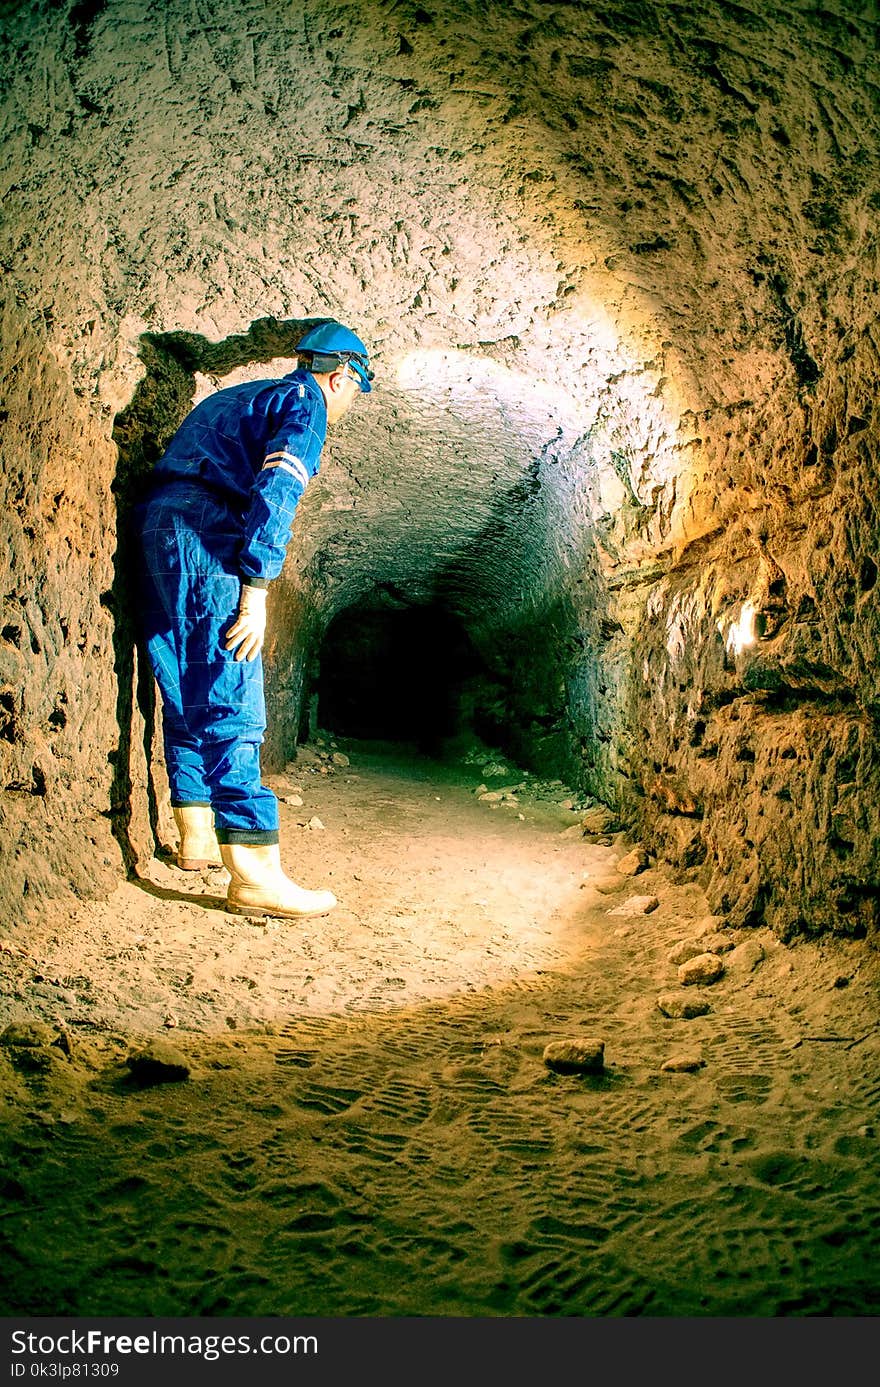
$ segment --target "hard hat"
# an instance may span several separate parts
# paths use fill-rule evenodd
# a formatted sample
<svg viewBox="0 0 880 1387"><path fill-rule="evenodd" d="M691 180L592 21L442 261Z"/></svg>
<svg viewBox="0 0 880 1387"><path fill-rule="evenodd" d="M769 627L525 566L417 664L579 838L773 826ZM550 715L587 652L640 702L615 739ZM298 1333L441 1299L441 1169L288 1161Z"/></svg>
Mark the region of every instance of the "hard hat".
<svg viewBox="0 0 880 1387"><path fill-rule="evenodd" d="M370 392L373 373L369 368L367 348L357 335L335 320L326 320L308 329L295 348L298 354L308 354L311 359L309 369L319 372L336 370L342 364L348 364L357 376L361 391L365 393Z"/></svg>

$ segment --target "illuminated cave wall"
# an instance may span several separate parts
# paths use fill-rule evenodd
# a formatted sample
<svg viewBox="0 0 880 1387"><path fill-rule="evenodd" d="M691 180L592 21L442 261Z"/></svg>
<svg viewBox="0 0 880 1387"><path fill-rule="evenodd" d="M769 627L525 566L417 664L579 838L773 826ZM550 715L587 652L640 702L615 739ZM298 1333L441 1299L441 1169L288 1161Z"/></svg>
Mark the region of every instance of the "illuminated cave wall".
<svg viewBox="0 0 880 1387"><path fill-rule="evenodd" d="M268 762L289 756L338 623L357 611L374 621L422 607L451 621L479 658L476 700L492 691L499 734L522 759L553 769L612 805L650 847L705 883L714 909L778 929L874 933L879 885L877 418L878 33L874 5L609 3L302 3L97 0L4 7L2 364L7 575L0 645L1 892L15 908L102 890L150 852L168 817L149 687L132 649L124 538L116 545L133 487L195 392L288 357L303 317L337 314L373 345L377 389L335 431L300 510L284 576L271 593Z"/></svg>

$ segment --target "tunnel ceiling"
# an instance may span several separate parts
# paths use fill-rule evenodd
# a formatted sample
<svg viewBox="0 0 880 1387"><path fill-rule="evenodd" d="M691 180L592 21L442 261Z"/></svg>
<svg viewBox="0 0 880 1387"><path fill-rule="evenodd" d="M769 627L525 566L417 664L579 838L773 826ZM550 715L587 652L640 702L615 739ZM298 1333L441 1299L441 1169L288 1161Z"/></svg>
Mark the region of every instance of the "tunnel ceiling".
<svg viewBox="0 0 880 1387"><path fill-rule="evenodd" d="M721 419L817 369L819 323L842 295L865 317L871 306L856 265L868 234L877 76L867 9L728 4L366 4L164 3L139 7L96 1L61 9L15 5L6 20L5 263L15 266L19 292L85 395L96 391L108 415L127 403L140 373L138 334L187 328L217 341L261 317L335 314L352 323L374 347L378 389L331 441L318 494L307 497L291 566L302 576L321 555L310 586L335 611L381 579L419 598L442 569L486 545L475 607L503 587L520 596L541 581L521 544L496 575L498 506L538 481L551 489L538 527L526 508L535 564L568 542L557 517L601 518L632 502L640 513L636 560L718 525L725 488L704 481L718 461L700 455L707 419Z"/></svg>
<svg viewBox="0 0 880 1387"><path fill-rule="evenodd" d="M698 371L706 400L730 398L730 351L768 318L755 346L778 346L778 288L755 286L787 271L791 294L824 252L858 252L872 165L877 73L869 6L631 3L604 8L577 4L285 4L182 0L137 7L94 0L69 7L7 6L5 68L11 89L4 132L7 247L37 304L67 321L98 306L157 328L179 326L184 317L215 338L270 312L282 318L301 308L356 317L388 368L412 346L487 350L526 340L522 363L534 367L550 340L563 364L568 343L552 330L555 313L576 295L588 325L607 312L614 336L654 328L651 356L666 338ZM38 229L31 222L35 197L44 213ZM45 263L59 267L47 286Z"/></svg>

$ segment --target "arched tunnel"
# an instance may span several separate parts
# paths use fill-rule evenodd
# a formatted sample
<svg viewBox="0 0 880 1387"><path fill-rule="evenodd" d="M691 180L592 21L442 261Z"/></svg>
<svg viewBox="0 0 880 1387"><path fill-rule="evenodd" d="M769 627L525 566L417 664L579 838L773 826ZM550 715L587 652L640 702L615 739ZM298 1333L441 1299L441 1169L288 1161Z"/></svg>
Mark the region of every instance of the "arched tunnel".
<svg viewBox="0 0 880 1387"><path fill-rule="evenodd" d="M325 728L340 735L391 741L411 742L428 754L443 754L445 742L484 727L473 690L468 708L468 687L482 676L482 663L462 627L443 607L433 606L349 609L334 620L326 634L320 650L320 666L309 711ZM490 734L485 739L489 744L497 739Z"/></svg>
<svg viewBox="0 0 880 1387"><path fill-rule="evenodd" d="M867 10L709 5L689 16L667 5L481 7L254 7L209 25L196 5L141 28L111 5L78 5L37 18L18 5L6 22L7 463L7 612L4 636L6 892L10 901L107 886L121 867L105 811L133 815L138 852L148 851L138 767L108 770L117 719L110 652L113 636L114 474L148 465L192 398L180 370L211 378L292 352L288 323L323 314L354 322L373 350L379 389L328 445L319 483L303 501L276 604L268 763L292 754L306 678L326 633L347 611L433 608L457 628L509 704L504 722L513 745L616 808L663 858L702 867L714 908L792 931L873 931L877 896L876 637L876 32ZM148 406L137 458L119 459L120 426L139 386ZM79 850L84 823L97 851L86 875Z"/></svg>
<svg viewBox="0 0 880 1387"><path fill-rule="evenodd" d="M319 473L299 503L283 572L269 592L264 768L280 774L317 735L405 743L433 758L477 739L529 773L601 806L676 884L695 884L728 928L768 930L779 942L838 940L876 951L880 889L878 362L878 15L870 0L807 3L521 0L516 5L442 0L236 0L80 0L48 6L25 0L3 8L2 360L4 611L0 641L0 898L11 921L60 919L79 902L105 901L167 842L170 816L155 692L134 638L127 515L158 455L195 400L230 383L293 370L303 323L330 316L350 325L369 344L375 386L328 435Z"/></svg>

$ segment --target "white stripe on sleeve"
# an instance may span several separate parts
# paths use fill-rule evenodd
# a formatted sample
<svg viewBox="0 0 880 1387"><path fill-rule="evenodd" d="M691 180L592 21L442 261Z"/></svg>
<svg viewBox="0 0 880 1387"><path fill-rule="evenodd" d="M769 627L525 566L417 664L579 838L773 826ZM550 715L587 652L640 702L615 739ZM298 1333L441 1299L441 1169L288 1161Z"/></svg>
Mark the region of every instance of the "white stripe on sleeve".
<svg viewBox="0 0 880 1387"><path fill-rule="evenodd" d="M295 455L281 451L266 456L262 470L279 467L297 477L302 483L304 487L308 485L311 477L303 461Z"/></svg>

